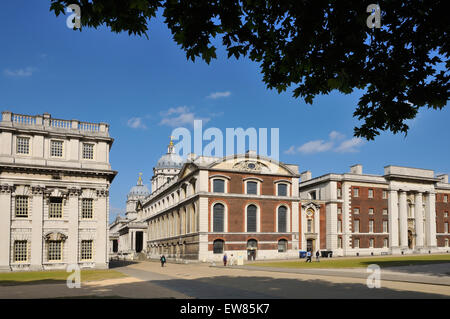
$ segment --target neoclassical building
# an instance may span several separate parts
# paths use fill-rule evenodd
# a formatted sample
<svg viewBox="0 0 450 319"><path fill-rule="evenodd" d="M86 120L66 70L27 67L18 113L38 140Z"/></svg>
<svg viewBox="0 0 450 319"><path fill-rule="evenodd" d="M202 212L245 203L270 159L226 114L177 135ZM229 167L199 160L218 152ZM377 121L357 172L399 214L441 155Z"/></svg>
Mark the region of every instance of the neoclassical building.
<svg viewBox="0 0 450 319"><path fill-rule="evenodd" d="M109 152L114 140L109 135L109 125L104 123L97 124L71 120L54 119L47 113L35 116L16 114L7 111L2 113L0 128L0 271L19 270L63 269L70 264L76 264L82 267L108 268L108 242L109 188L117 172L113 171L109 162Z"/></svg>
<svg viewBox="0 0 450 319"><path fill-rule="evenodd" d="M152 192L139 198L131 207L135 207L134 218L128 227L125 222L120 228L131 230L134 235L126 235L127 253L134 254L136 246L150 258L158 258L162 254L171 259L182 260L219 261L224 253L244 256L248 259L265 259L298 258L300 251L332 251L334 256L345 256L449 252L449 236L450 186L447 175L437 175L431 170L393 166L386 166L384 176L363 174L362 165L353 166L348 174L327 174L313 179L309 170L299 174L298 166L281 163L259 156L252 152L223 158L196 156L191 153L184 162L175 152L171 141L167 153L156 164L152 181Z"/></svg>

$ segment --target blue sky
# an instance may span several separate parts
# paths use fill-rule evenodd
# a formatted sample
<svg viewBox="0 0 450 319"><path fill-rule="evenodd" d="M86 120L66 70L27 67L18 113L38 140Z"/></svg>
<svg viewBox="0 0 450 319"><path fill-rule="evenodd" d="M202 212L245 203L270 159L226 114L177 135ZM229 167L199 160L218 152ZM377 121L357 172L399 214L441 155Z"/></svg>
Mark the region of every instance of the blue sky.
<svg viewBox="0 0 450 319"><path fill-rule="evenodd" d="M363 164L365 173L382 174L384 166L389 164L434 169L436 173L450 173L450 135L448 127L450 112L448 108L442 111L422 110L416 119L411 122L408 136L385 133L370 142L352 139L353 127L359 123L352 115L359 97L358 92L348 95L338 93L317 97L312 106L293 98L291 92L281 94L266 89L258 65L246 59L227 59L224 50L218 49L218 58L209 65L199 60L194 63L187 60L184 53L173 41L170 33L161 20L153 20L150 26L149 39L113 33L104 28L75 31L66 28L66 16L55 17L49 10L50 0L1 2L0 10L0 109L19 113L34 114L50 113L56 118L110 123L110 134L115 140L110 156L112 168L119 172L111 188L112 217L125 207L126 194L136 182L139 172L143 172L146 185L150 183L153 166L166 149L174 124L192 129L192 119L204 119L204 128L217 127L225 132L225 128L280 128L280 161L298 164L300 171L311 170L314 177L331 172L347 172L350 166L357 163Z"/></svg>

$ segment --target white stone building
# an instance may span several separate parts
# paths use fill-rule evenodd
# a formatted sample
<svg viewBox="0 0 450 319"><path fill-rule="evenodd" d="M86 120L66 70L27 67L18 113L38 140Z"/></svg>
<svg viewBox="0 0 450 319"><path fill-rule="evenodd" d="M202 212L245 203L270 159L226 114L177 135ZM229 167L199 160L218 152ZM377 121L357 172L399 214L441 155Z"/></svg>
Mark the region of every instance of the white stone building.
<svg viewBox="0 0 450 319"><path fill-rule="evenodd" d="M117 172L113 171L109 162L109 154L113 141L109 134L109 125L104 123L97 124L70 120L54 119L48 114L34 116L15 114L6 111L2 113L0 128L0 270L6 271L11 270L63 269L70 264L76 264L82 267L108 268L108 238L109 188Z"/></svg>

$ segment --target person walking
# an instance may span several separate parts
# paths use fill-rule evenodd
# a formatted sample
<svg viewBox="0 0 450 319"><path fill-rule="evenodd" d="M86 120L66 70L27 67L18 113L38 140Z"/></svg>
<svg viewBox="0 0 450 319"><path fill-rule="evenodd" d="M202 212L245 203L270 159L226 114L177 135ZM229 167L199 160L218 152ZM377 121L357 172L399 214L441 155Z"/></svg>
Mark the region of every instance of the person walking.
<svg viewBox="0 0 450 319"><path fill-rule="evenodd" d="M316 262L320 262L320 254L319 249L316 253Z"/></svg>
<svg viewBox="0 0 450 319"><path fill-rule="evenodd" d="M227 254L224 254L223 261L225 267L227 264Z"/></svg>
<svg viewBox="0 0 450 319"><path fill-rule="evenodd" d="M310 262L311 263L312 262L311 257L312 259L312 255L310 250L308 250L307 255L307 257L306 262Z"/></svg>
<svg viewBox="0 0 450 319"><path fill-rule="evenodd" d="M166 262L166 258L163 254L160 259L161 263L161 267L164 267L164 265Z"/></svg>
<svg viewBox="0 0 450 319"><path fill-rule="evenodd" d="M233 266L234 264L234 258L233 254L231 254L229 264L229 266Z"/></svg>

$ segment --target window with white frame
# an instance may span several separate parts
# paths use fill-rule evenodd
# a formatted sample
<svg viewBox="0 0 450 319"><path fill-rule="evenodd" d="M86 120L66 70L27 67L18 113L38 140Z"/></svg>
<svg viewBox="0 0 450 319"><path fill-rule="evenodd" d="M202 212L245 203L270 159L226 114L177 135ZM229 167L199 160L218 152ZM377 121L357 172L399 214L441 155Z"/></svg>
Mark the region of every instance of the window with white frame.
<svg viewBox="0 0 450 319"><path fill-rule="evenodd" d="M375 239L371 238L369 240L369 248L374 248L374 240Z"/></svg>
<svg viewBox="0 0 450 319"><path fill-rule="evenodd" d="M385 220L383 222L383 233L388 233L388 222L389 221Z"/></svg>
<svg viewBox="0 0 450 319"><path fill-rule="evenodd" d="M373 220L369 220L369 233L373 233L374 231L374 222Z"/></svg>
<svg viewBox="0 0 450 319"><path fill-rule="evenodd" d="M449 215L448 214L448 212L444 212L444 216L446 219Z"/></svg>
<svg viewBox="0 0 450 319"><path fill-rule="evenodd" d="M445 245L444 243L445 247L449 247L449 240L447 237L445 240Z"/></svg>
<svg viewBox="0 0 450 319"><path fill-rule="evenodd" d="M258 193L258 183L254 181L247 181L246 184L247 192L245 193L252 195L257 195Z"/></svg>
<svg viewBox="0 0 450 319"><path fill-rule="evenodd" d="M388 215L388 210L389 209L385 208L383 210L383 215Z"/></svg>
<svg viewBox="0 0 450 319"><path fill-rule="evenodd" d="M386 237L383 241L383 247L386 248L389 246L389 241Z"/></svg>
<svg viewBox="0 0 450 319"><path fill-rule="evenodd" d="M93 217L93 199L89 198L83 198L82 201L82 211L81 218L84 219L92 219Z"/></svg>
<svg viewBox="0 0 450 319"><path fill-rule="evenodd" d="M353 196L355 197L359 197L359 188L354 188L353 191Z"/></svg>
<svg viewBox="0 0 450 319"><path fill-rule="evenodd" d="M354 248L359 248L360 246L360 239L356 238L358 239L354 239Z"/></svg>
<svg viewBox="0 0 450 319"><path fill-rule="evenodd" d="M312 233L313 231L313 221L312 219L308 219L307 222L307 233Z"/></svg>
<svg viewBox="0 0 450 319"><path fill-rule="evenodd" d="M280 206L278 209L278 232L282 232L283 233L287 231L287 208L284 206Z"/></svg>
<svg viewBox="0 0 450 319"><path fill-rule="evenodd" d="M359 208L354 208L353 213L357 215L358 215L360 211Z"/></svg>
<svg viewBox="0 0 450 319"><path fill-rule="evenodd" d="M338 237L338 248L342 249L343 247L343 242L342 237Z"/></svg>
<svg viewBox="0 0 450 319"><path fill-rule="evenodd" d="M224 232L224 222L225 208L223 204L219 203L218 203L213 206L213 232Z"/></svg>
<svg viewBox="0 0 450 319"><path fill-rule="evenodd" d="M55 219L59 219L63 217L63 202L62 198L55 197L51 197L49 201L49 210L48 214L49 218Z"/></svg>
<svg viewBox="0 0 450 319"><path fill-rule="evenodd" d="M388 192L387 191L383 191L382 197L383 199L387 199L388 197Z"/></svg>
<svg viewBox="0 0 450 319"><path fill-rule="evenodd" d="M94 159L94 144L88 143L83 143L82 156L83 159Z"/></svg>
<svg viewBox="0 0 450 319"><path fill-rule="evenodd" d="M216 178L216 179L213 180L213 192L218 193L225 193L225 180Z"/></svg>
<svg viewBox="0 0 450 319"><path fill-rule="evenodd" d="M353 226L353 230L355 233L359 233L360 231L360 224L359 220L354 220Z"/></svg>
<svg viewBox="0 0 450 319"><path fill-rule="evenodd" d="M58 261L62 260L62 241L60 240L56 241L48 241L48 261Z"/></svg>
<svg viewBox="0 0 450 319"><path fill-rule="evenodd" d="M24 262L28 261L28 242L25 240L18 240L14 241L14 261L17 262Z"/></svg>
<svg viewBox="0 0 450 319"><path fill-rule="evenodd" d="M288 196L288 185L283 183L278 183L277 186L277 192L278 196Z"/></svg>
<svg viewBox="0 0 450 319"><path fill-rule="evenodd" d="M17 137L17 139L16 152L19 154L29 154L30 152L30 138L28 137Z"/></svg>
<svg viewBox="0 0 450 319"><path fill-rule="evenodd" d="M213 253L216 254L222 254L224 250L224 241L222 240L215 240L213 243Z"/></svg>
<svg viewBox="0 0 450 319"><path fill-rule="evenodd" d="M374 197L374 193L373 189L369 189L368 192L368 198L373 198Z"/></svg>
<svg viewBox="0 0 450 319"><path fill-rule="evenodd" d="M369 215L373 215L374 213L374 209L373 208L369 208Z"/></svg>
<svg viewBox="0 0 450 319"><path fill-rule="evenodd" d="M444 225L444 233L448 233L449 231L449 226L448 222L445 222Z"/></svg>
<svg viewBox="0 0 450 319"><path fill-rule="evenodd" d="M15 217L22 218L27 218L28 216L29 205L29 201L27 196L16 196L15 201Z"/></svg>
<svg viewBox="0 0 450 319"><path fill-rule="evenodd" d="M337 220L337 231L338 233L342 233L342 222L341 220Z"/></svg>
<svg viewBox="0 0 450 319"><path fill-rule="evenodd" d="M81 260L92 260L93 254L93 241L91 240L82 240L81 243Z"/></svg>
<svg viewBox="0 0 450 319"><path fill-rule="evenodd" d="M257 207L254 205L249 205L247 208L247 232L256 232L257 230Z"/></svg>
<svg viewBox="0 0 450 319"><path fill-rule="evenodd" d="M337 188L337 197L340 198L342 197L342 188Z"/></svg>
<svg viewBox="0 0 450 319"><path fill-rule="evenodd" d="M63 141L55 140L51 140L51 156L54 157L63 157Z"/></svg>

